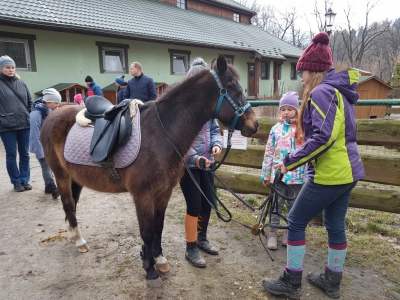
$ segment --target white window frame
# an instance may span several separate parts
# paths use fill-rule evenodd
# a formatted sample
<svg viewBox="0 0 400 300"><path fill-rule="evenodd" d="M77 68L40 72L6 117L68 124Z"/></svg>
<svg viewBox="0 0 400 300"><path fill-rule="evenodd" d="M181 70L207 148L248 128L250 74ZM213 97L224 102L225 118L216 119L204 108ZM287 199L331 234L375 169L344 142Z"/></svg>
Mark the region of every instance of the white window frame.
<svg viewBox="0 0 400 300"><path fill-rule="evenodd" d="M112 43L96 41L95 43L98 48L99 62L100 73L103 74L122 74L126 74L129 72L128 59L128 53L129 45L127 44ZM122 60L121 63L122 67L122 71L108 71L104 68L106 67L105 54L106 51L117 51L121 53Z"/></svg>
<svg viewBox="0 0 400 300"><path fill-rule="evenodd" d="M18 44L22 44L24 45L25 55L26 68L19 67L17 64L18 62L18 60L14 59L14 60L16 63L16 70L21 71L31 71L31 63L29 47L29 41L25 39L20 39L10 38L0 37L0 41L3 42L13 43ZM10 56L10 54L8 53L0 53L2 55L6 55Z"/></svg>
<svg viewBox="0 0 400 300"><path fill-rule="evenodd" d="M240 22L240 14L236 13L234 13L233 16L233 20L236 22Z"/></svg>
<svg viewBox="0 0 400 300"><path fill-rule="evenodd" d="M190 65L190 56L191 52L190 51L180 50L169 49L170 54L171 74L174 75L186 75ZM174 60L178 57L183 57L185 58L184 65L184 72L176 72L174 68L175 64L174 65Z"/></svg>
<svg viewBox="0 0 400 300"><path fill-rule="evenodd" d="M126 60L124 50L123 48L111 47L102 46L102 50L103 68L103 72L106 74L113 74L111 73L120 74L125 74L126 72L125 68L126 62ZM106 68L106 51L111 51L120 52L122 60L121 63L121 70L113 71L108 71Z"/></svg>
<svg viewBox="0 0 400 300"><path fill-rule="evenodd" d="M182 9L186 9L186 0L177 0L177 7L178 7Z"/></svg>

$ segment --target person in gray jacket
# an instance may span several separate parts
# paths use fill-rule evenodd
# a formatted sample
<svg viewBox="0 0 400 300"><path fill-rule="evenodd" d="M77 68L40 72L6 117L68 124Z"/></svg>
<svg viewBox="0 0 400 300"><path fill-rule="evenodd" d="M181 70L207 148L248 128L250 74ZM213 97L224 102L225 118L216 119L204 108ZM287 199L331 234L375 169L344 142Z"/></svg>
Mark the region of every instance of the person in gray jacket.
<svg viewBox="0 0 400 300"><path fill-rule="evenodd" d="M198 248L213 256L218 254L217 249L211 245L207 238L207 232L211 211L211 205L200 192L191 178L187 170L185 172L180 182L180 186L184 195L187 207L184 223L185 223L186 247L185 258L196 267L202 268L206 266L206 262L199 252ZM188 159L187 163L197 183L201 188L209 201L213 201L214 179L212 173L201 170L199 164L201 159L204 159L207 167L211 166L214 162L214 158L220 154L222 147L222 143L220 133L220 127L215 119L209 119L203 126L188 153ZM202 58L195 58L186 76L191 76L205 69L207 65Z"/></svg>
<svg viewBox="0 0 400 300"><path fill-rule="evenodd" d="M4 145L6 153L6 166L8 174L16 192L20 192L33 189L29 182L30 178L29 135L30 127L29 118L29 114L31 110L32 102L30 93L25 83L21 81L19 77L15 72L15 63L11 57L5 55L0 57L0 136ZM19 156L19 163L17 166L17 148Z"/></svg>
<svg viewBox="0 0 400 300"><path fill-rule="evenodd" d="M43 97L38 98L34 103L32 112L30 114L30 152L34 153L40 164L45 185L45 193L52 194L53 199L57 199L59 192L55 184L52 174L51 170L45 159L44 154L43 147L40 138L40 132L44 121L50 112L58 108L62 98L59 92L53 88L49 88L42 91Z"/></svg>

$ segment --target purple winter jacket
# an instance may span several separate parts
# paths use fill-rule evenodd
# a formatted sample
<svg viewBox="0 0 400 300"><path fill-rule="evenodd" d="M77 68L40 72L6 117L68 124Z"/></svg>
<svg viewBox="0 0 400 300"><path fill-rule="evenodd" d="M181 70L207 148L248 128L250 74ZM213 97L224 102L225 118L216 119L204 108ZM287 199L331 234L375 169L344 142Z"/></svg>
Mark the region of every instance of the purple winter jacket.
<svg viewBox="0 0 400 300"><path fill-rule="evenodd" d="M303 116L303 125L305 133L305 143L293 153L287 155L283 161L287 169L292 170L310 161L307 171L309 179L315 183L325 185L338 185L351 183L359 180L364 177L364 170L360 155L357 148L356 137L356 128L354 104L358 101L359 95L356 91L359 75L357 71L352 70L336 73L332 67L326 73L321 83L312 92L308 100L306 108Z"/></svg>

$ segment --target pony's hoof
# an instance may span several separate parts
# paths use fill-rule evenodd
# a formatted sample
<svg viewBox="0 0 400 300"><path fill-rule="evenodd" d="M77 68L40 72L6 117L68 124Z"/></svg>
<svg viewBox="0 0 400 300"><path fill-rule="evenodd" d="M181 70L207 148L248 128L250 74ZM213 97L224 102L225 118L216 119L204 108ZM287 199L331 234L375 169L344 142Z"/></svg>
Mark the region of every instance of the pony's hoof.
<svg viewBox="0 0 400 300"><path fill-rule="evenodd" d="M70 242L76 244L76 241L75 237L71 237Z"/></svg>
<svg viewBox="0 0 400 300"><path fill-rule="evenodd" d="M166 263L164 264L155 264L155 266L156 270L160 272L161 273L167 273L169 272L171 268L169 264L170 263Z"/></svg>
<svg viewBox="0 0 400 300"><path fill-rule="evenodd" d="M163 282L159 276L158 278L150 280L146 280L147 282L148 287L153 288L157 288L162 286L163 284Z"/></svg>
<svg viewBox="0 0 400 300"><path fill-rule="evenodd" d="M90 249L88 245L87 244L83 244L85 245L79 246L78 245L77 250L81 253L85 253L89 251L90 251Z"/></svg>
<svg viewBox="0 0 400 300"><path fill-rule="evenodd" d="M166 273L170 271L170 266L166 258L161 255L155 258L155 266L156 270L162 273Z"/></svg>

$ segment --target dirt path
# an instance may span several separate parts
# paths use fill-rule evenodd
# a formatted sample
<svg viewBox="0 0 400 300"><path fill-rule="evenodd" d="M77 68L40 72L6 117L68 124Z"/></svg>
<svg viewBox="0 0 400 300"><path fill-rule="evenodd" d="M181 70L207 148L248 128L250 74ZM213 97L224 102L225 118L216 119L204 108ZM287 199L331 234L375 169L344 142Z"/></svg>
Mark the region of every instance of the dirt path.
<svg viewBox="0 0 400 300"><path fill-rule="evenodd" d="M231 223L226 224L216 219L214 214L210 228L209 238L220 250L220 255L216 256L204 255L207 261L207 268L198 270L185 261L184 256L185 247L183 222L184 202L182 194L177 187L174 192L167 211L163 236L163 251L171 265L171 271L162 277L164 284L162 288L152 289L147 287L144 279L145 273L142 268L139 254L142 242L139 232L134 207L128 194L106 194L84 189L78 207L78 217L84 237L91 248L90 252L83 254L78 253L73 244L69 242L70 233L66 231L65 217L60 200L53 201L50 195L45 195L39 163L31 156L31 183L34 190L21 193L13 192L5 167L5 152L1 144L0 155L0 200L1 206L0 229L1 234L0 253L0 299L177 299L278 299L263 291L261 284L262 278L279 276L286 261L286 251L283 247L272 253L275 261L271 262L257 238L250 235L248 230ZM389 283L378 273L347 266L342 286L342 299L393 299L384 292ZM306 255L305 273L321 271L324 266L326 253L325 248L318 251L308 251ZM303 279L303 299L329 299L312 287Z"/></svg>

